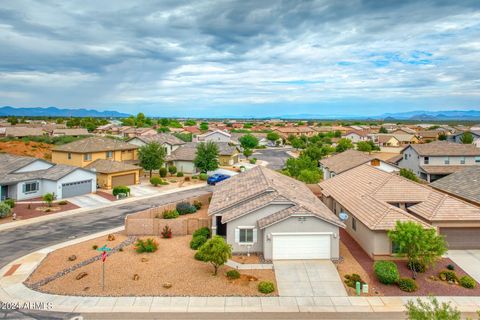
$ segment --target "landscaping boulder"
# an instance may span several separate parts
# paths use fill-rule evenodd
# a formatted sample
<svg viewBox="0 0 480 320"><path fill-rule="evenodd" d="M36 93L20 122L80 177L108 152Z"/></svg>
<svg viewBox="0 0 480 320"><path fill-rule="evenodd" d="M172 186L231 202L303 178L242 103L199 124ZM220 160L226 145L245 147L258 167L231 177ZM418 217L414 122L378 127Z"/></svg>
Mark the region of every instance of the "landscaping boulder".
<svg viewBox="0 0 480 320"><path fill-rule="evenodd" d="M172 283L168 282L167 282L163 284L163 287L167 289L171 288L172 287Z"/></svg>
<svg viewBox="0 0 480 320"><path fill-rule="evenodd" d="M76 280L80 280L88 275L88 273L84 272L79 273L76 277Z"/></svg>
<svg viewBox="0 0 480 320"><path fill-rule="evenodd" d="M134 281L138 281L140 277L139 276L138 274L134 274L133 279Z"/></svg>
<svg viewBox="0 0 480 320"><path fill-rule="evenodd" d="M148 258L143 257L141 260L141 262L148 262Z"/></svg>
<svg viewBox="0 0 480 320"><path fill-rule="evenodd" d="M115 235L114 234L110 234L107 236L107 240L110 241L114 241L115 239Z"/></svg>
<svg viewBox="0 0 480 320"><path fill-rule="evenodd" d="M74 261L78 258L77 257L76 255L72 255L68 257L68 260L70 261Z"/></svg>

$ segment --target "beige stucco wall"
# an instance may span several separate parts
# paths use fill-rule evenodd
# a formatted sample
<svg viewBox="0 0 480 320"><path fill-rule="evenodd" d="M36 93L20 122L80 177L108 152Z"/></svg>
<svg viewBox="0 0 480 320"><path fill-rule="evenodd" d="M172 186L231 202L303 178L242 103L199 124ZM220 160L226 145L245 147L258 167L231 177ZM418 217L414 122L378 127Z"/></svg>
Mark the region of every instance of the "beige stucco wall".
<svg viewBox="0 0 480 320"><path fill-rule="evenodd" d="M114 151L111 158L107 158L107 151L91 153L91 161L84 161L84 153L71 153L71 159L68 159L68 152L58 151L52 151L52 162L59 164L63 164L81 167L84 167L98 159L104 159L116 161L135 160L137 159L137 149L131 150L120 150Z"/></svg>
<svg viewBox="0 0 480 320"><path fill-rule="evenodd" d="M97 173L97 183L99 184L100 188L107 189L111 189L112 187L112 177L123 175L131 174L135 174L135 184L139 184L140 182L140 177L139 179L140 174L140 170L131 170L127 171L109 174L99 173Z"/></svg>

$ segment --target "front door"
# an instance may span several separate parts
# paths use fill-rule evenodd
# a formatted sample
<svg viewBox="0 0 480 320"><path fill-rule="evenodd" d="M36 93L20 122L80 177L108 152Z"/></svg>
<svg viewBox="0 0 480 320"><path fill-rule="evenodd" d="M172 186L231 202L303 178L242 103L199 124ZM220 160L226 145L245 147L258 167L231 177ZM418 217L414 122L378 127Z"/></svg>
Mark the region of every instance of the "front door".
<svg viewBox="0 0 480 320"><path fill-rule="evenodd" d="M6 199L8 196L8 187L7 185L3 185L2 187L1 185L1 191L0 196L1 194L1 199L2 201Z"/></svg>
<svg viewBox="0 0 480 320"><path fill-rule="evenodd" d="M216 219L216 224L217 228L216 230L216 234L223 237L226 237L226 231L227 225L221 223L222 217L223 216L217 216Z"/></svg>

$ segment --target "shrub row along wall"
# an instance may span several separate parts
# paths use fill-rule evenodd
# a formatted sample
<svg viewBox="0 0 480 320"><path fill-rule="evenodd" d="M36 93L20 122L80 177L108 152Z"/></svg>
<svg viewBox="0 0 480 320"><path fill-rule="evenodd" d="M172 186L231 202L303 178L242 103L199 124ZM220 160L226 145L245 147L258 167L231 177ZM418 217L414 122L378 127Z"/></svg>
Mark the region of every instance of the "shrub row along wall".
<svg viewBox="0 0 480 320"><path fill-rule="evenodd" d="M156 218L157 216L161 217L164 211L169 210L175 210L177 202L173 202L165 205L149 209L132 214L127 215L125 222L125 228L127 235L131 236L136 235L145 235L160 236L163 229L167 224L170 227L174 236L191 235L196 230L202 227L211 227L211 218L207 217L193 217L188 214L175 219L168 219ZM181 200L192 203L196 200L201 202L205 208L208 204L212 193L209 193L204 195Z"/></svg>

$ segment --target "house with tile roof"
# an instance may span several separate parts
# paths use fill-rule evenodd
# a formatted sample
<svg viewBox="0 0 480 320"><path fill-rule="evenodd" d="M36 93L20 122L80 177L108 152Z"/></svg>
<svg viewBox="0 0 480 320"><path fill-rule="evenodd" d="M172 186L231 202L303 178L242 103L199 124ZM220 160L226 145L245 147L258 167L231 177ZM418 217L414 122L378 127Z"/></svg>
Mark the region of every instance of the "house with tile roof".
<svg viewBox="0 0 480 320"><path fill-rule="evenodd" d="M449 141L457 143L462 143L463 136L466 131L461 131L459 132L458 132L448 136L448 141ZM473 140L472 144L476 146L478 148L480 148L480 130L471 130L469 131L473 138Z"/></svg>
<svg viewBox="0 0 480 320"><path fill-rule="evenodd" d="M177 149L181 146L185 144L185 142L173 135L168 133L158 133L154 135L138 136L127 140L127 142L135 145L141 147L153 142L159 143L161 145L165 148L166 155L170 155L173 151Z"/></svg>
<svg viewBox="0 0 480 320"><path fill-rule="evenodd" d="M430 184L430 186L441 191L457 197L473 204L480 206L480 166L472 166L456 172L437 180Z"/></svg>
<svg viewBox="0 0 480 320"><path fill-rule="evenodd" d="M410 169L419 177L429 182L431 182L455 172L462 170L470 166L476 166L480 165L480 149L471 144L460 144L444 141L436 141L426 144L413 144L406 147L401 151L402 158L397 164L402 168Z"/></svg>
<svg viewBox="0 0 480 320"><path fill-rule="evenodd" d="M362 165L340 175L320 183L323 202L338 216L341 212L347 213L346 230L372 258L381 258L392 255L395 250L395 245L391 243L387 235L388 230L393 229L397 221L412 221L420 224L427 228L435 228L440 234L444 235L450 249L480 249L480 208L457 198L422 184L414 182L395 174L385 172L375 167L367 165Z"/></svg>
<svg viewBox="0 0 480 320"><path fill-rule="evenodd" d="M234 253L258 252L263 254L264 258L268 260L295 259L337 259L339 255L339 228L343 228L344 224L303 183L262 166L257 166L250 170L234 176L217 184L213 194L208 213L212 219L212 234L223 236L232 247Z"/></svg>
<svg viewBox="0 0 480 320"><path fill-rule="evenodd" d="M95 172L97 176L97 184L100 188L107 189L111 189L118 186L127 186L141 183L140 182L140 175L143 168L129 163L104 159L96 159L96 160L88 164L85 168Z"/></svg>
<svg viewBox="0 0 480 320"><path fill-rule="evenodd" d="M96 175L92 171L72 166L61 164L54 164L45 160L31 157L19 156L7 154L0 154L0 198L2 201L8 198L19 200L25 200L40 197L47 193L52 193L59 199L90 193L96 191Z"/></svg>

